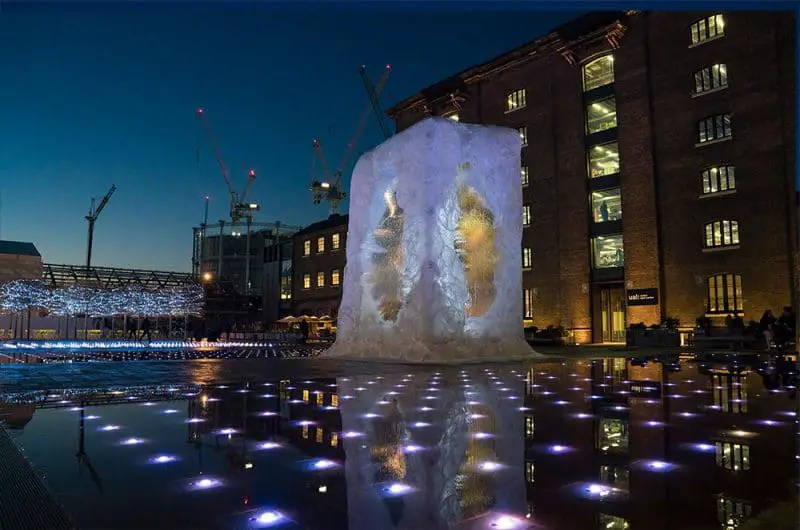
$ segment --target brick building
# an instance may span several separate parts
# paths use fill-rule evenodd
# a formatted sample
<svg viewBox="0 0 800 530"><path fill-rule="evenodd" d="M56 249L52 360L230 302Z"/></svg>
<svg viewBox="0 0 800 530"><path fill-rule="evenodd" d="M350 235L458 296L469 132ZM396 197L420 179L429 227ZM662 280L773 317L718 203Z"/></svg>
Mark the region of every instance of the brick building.
<svg viewBox="0 0 800 530"><path fill-rule="evenodd" d="M0 240L0 283L7 282L19 279L38 279L42 277L42 273L43 267L41 255L33 243L26 242L8 241Z"/></svg>
<svg viewBox="0 0 800 530"><path fill-rule="evenodd" d="M767 307L775 310L792 303L792 253L796 243L797 216L795 212L796 20L794 12L626 12L591 13L556 29L538 40L439 82L388 110L400 131L430 115L450 116L459 121L517 127L522 137L521 182L523 189L523 310L526 321L540 327L552 324L572 329L578 342L616 342L624 340L624 328L631 323L655 324L667 317L679 318L682 327L691 326L701 314L720 319L733 312L756 321Z"/></svg>
<svg viewBox="0 0 800 530"><path fill-rule="evenodd" d="M336 317L341 299L344 269L346 260L345 248L349 215L332 215L327 219L310 225L294 234L292 276L292 315L326 316Z"/></svg>

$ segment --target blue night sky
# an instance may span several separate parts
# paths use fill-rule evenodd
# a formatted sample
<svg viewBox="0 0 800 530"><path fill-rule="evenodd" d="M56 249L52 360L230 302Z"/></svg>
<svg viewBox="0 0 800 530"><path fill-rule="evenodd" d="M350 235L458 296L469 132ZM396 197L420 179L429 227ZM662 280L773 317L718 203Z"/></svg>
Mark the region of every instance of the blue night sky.
<svg viewBox="0 0 800 530"><path fill-rule="evenodd" d="M92 196L99 200L113 183L118 189L96 224L93 265L190 271L192 227L202 222L204 194L212 197L209 221L227 218L228 193L205 137L201 136L199 168L195 157L199 130L195 109L204 106L238 190L244 185L249 167L259 174L249 197L263 205L257 221L302 225L327 217L327 205L313 206L308 190L313 138L320 137L331 165L337 165L368 100L357 70L364 63L376 81L387 62L394 70L381 99L385 108L443 78L534 39L577 14L557 12L466 11L464 2L448 11L396 5L391 10L306 5L289 9L272 4L180 3L137 4L9 3L0 0L0 238L35 242L46 262L80 264L85 262L87 210ZM382 140L375 119L370 119L354 158Z"/></svg>

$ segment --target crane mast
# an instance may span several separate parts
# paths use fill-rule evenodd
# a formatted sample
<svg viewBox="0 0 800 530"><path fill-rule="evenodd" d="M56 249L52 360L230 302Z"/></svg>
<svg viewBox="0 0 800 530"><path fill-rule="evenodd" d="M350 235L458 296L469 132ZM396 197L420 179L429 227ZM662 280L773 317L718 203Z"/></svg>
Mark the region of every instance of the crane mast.
<svg viewBox="0 0 800 530"><path fill-rule="evenodd" d="M380 88L376 89L368 75L365 66L360 67L360 75L375 115L384 138L387 139L392 136L392 131L386 119L386 114L380 102L379 96ZM390 68L387 64L387 69Z"/></svg>
<svg viewBox="0 0 800 530"><path fill-rule="evenodd" d="M108 192L101 200L95 209L95 199L91 198L90 208L88 214L85 218L88 222L87 252L86 265L87 274L91 268L91 262L93 246L94 227L96 220L107 204L110 198L116 190L116 186L112 185Z"/></svg>

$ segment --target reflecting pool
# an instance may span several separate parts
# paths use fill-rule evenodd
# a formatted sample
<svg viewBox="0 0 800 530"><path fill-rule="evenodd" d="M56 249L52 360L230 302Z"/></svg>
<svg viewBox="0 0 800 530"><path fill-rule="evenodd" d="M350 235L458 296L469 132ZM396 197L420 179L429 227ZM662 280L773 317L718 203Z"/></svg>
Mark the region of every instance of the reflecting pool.
<svg viewBox="0 0 800 530"><path fill-rule="evenodd" d="M797 398L789 365L645 361L620 358L521 365L455 367L377 374L355 373L330 378L254 380L247 383L183 384L38 391L5 396L0 418L78 528L129 529L153 528L410 529L619 529L676 530L731 529L775 503L793 498L797 490Z"/></svg>

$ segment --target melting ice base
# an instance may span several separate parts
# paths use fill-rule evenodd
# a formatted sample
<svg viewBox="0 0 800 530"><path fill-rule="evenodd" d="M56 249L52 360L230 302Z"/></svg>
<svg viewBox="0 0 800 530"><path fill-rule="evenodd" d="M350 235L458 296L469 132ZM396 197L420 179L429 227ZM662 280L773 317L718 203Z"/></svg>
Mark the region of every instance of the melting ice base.
<svg viewBox="0 0 800 530"><path fill-rule="evenodd" d="M461 124L445 118L429 118L398 134L361 157L353 172L343 297L339 315L337 340L325 356L427 362L509 359L536 355L524 339L522 316L521 277L522 193L520 183L520 137L516 130L498 127Z"/></svg>

